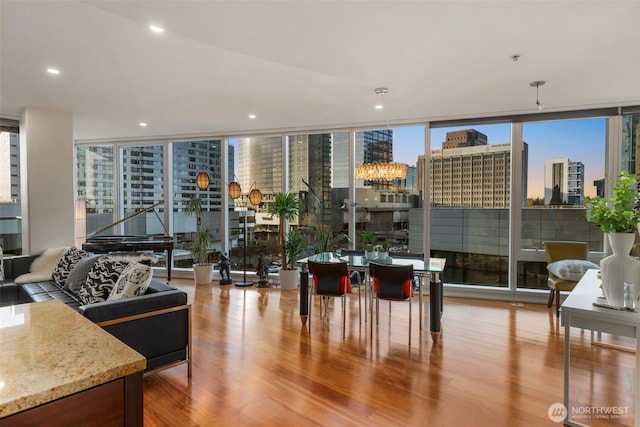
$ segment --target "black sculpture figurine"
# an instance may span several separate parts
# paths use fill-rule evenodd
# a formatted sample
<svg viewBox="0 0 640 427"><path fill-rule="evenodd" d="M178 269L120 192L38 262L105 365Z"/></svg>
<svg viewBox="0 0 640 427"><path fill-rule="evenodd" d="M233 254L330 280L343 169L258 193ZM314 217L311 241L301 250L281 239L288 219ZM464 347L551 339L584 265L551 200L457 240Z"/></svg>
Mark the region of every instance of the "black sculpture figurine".
<svg viewBox="0 0 640 427"><path fill-rule="evenodd" d="M270 287L268 280L268 266L264 262L263 258L263 254L259 254L258 259L257 274L259 279L256 285L257 288L266 288Z"/></svg>
<svg viewBox="0 0 640 427"><path fill-rule="evenodd" d="M228 285L232 284L232 280L230 278L230 267L231 261L229 257L225 253L221 253L220 258L220 277L221 275L220 285ZM224 277L226 272L226 278Z"/></svg>

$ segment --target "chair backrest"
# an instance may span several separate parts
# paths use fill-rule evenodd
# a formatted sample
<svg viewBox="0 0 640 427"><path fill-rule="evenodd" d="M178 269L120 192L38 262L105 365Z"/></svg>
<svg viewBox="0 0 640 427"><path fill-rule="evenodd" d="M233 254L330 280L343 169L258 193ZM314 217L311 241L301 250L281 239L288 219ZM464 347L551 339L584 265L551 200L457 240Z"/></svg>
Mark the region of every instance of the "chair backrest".
<svg viewBox="0 0 640 427"><path fill-rule="evenodd" d="M567 259L586 260L588 256L588 244L585 242L559 241L545 241L544 245L546 256L547 264L554 262Z"/></svg>
<svg viewBox="0 0 640 427"><path fill-rule="evenodd" d="M330 295L341 295L346 292L350 292L347 288L348 285L350 290L350 280L348 274L347 262L326 262L308 261L309 272L312 274L315 292L319 294Z"/></svg>
<svg viewBox="0 0 640 427"><path fill-rule="evenodd" d="M412 296L413 288L413 282L414 274L413 265L404 265L400 266L380 264L373 262L369 264L369 271L374 283L374 291L380 299L403 300Z"/></svg>

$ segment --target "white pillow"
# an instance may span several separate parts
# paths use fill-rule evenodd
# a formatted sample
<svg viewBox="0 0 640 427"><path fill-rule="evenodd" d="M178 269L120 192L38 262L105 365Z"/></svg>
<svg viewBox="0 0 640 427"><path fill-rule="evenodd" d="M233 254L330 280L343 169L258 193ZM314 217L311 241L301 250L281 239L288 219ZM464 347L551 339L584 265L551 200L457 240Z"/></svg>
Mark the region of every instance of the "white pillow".
<svg viewBox="0 0 640 427"><path fill-rule="evenodd" d="M135 262L130 262L125 268L120 275L107 300L108 301L134 297L144 295L152 278L152 271L151 267Z"/></svg>
<svg viewBox="0 0 640 427"><path fill-rule="evenodd" d="M561 279L569 281L579 281L588 269L600 269L599 265L586 260L560 260L547 265L547 270Z"/></svg>
<svg viewBox="0 0 640 427"><path fill-rule="evenodd" d="M70 247L61 247L57 248L49 248L44 250L42 254L32 261L30 268L30 272L19 276L13 281L17 284L44 281L48 281L52 279L52 275L54 270L68 249Z"/></svg>

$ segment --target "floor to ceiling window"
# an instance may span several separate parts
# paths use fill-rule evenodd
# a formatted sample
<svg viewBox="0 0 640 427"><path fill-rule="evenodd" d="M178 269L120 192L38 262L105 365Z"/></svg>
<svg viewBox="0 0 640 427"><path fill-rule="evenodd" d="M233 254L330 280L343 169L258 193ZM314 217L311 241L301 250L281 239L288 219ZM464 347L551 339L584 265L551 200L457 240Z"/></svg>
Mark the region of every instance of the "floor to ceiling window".
<svg viewBox="0 0 640 427"><path fill-rule="evenodd" d="M263 262L270 264L278 259L279 250L278 239L278 219L267 214L266 206L273 200L274 194L282 190L283 164L283 136L256 136L230 139L230 144L235 160L233 165L235 169L233 174L241 188L241 195L233 203L233 211L230 218L229 254L232 261L232 269L255 272L258 264L259 257L263 257ZM259 204L253 204L249 196L251 191L256 189L260 191L261 199Z"/></svg>
<svg viewBox="0 0 640 427"><path fill-rule="evenodd" d="M604 250L603 236L599 229L585 220L585 204L591 196L602 195L606 184L607 138L623 139L610 150L622 150L617 167L640 176L636 155L640 132L638 113L608 118L558 119L552 115L532 117L533 121L519 122L516 116L497 123L465 121L464 126L432 122L429 129L431 154L424 157L425 127L421 125L364 130L188 140L77 146L78 198L86 203L88 235L114 221L168 199L174 211L166 225L162 206L117 227L106 229L102 234L163 234L165 225L175 238L175 266L189 268L192 262L188 247L195 229L195 220L185 215L184 206L194 196L204 201L206 221L212 235L211 260L215 261L219 251L229 250L233 270L255 271L260 255L275 273L279 267L278 220L266 212L276 193L286 189L301 199L300 216L289 225L307 232L307 251L353 247L364 250L363 232L371 232L374 244L388 243L392 252L424 253L424 213L422 189L427 182L430 198L428 205L430 256L446 257L445 283L506 288L512 280L511 288L547 289L543 244L545 240L587 240L594 259ZM353 236L352 241L340 240L325 248L317 237L321 230L337 236L341 233ZM242 193L236 200L224 199L229 182L238 181ZM208 172L211 182L205 189L198 189L194 180L201 170ZM263 196L259 203L251 203L248 193L257 188ZM390 170L402 170L402 175L389 177L381 166L395 164ZM170 171L164 171L165 154L170 156ZM353 170L366 173L355 179L348 174ZM170 177L169 190L165 191L165 176ZM619 138L609 128L620 127ZM229 162L222 167L225 151Z"/></svg>
<svg viewBox="0 0 640 427"><path fill-rule="evenodd" d="M89 237L115 221L114 214L115 199L114 194L114 149L112 145L97 145L85 146L76 146L77 183L76 188L76 199L80 202L84 202L85 207L86 235ZM107 236L114 234L113 228L108 228L98 234Z"/></svg>
<svg viewBox="0 0 640 427"><path fill-rule="evenodd" d="M0 248L7 254L22 254L22 218L20 174L20 158L19 131L17 122L1 120L0 125Z"/></svg>
<svg viewBox="0 0 640 427"><path fill-rule="evenodd" d="M511 125L507 123L485 125L468 125L461 127L431 128L431 163L428 167L430 180L430 242L431 256L447 258L444 280L448 283L502 287L508 287L509 219L509 208L511 200Z"/></svg>
<svg viewBox="0 0 640 427"><path fill-rule="evenodd" d="M590 251L601 252L603 248L603 234L598 227L586 220L585 202L595 196L604 196L607 120L603 118L547 121L524 123L522 127L522 138L528 149L528 160L523 166L523 173L527 183L521 205L520 254L517 265L517 287L547 289L547 276L544 252L544 241L563 240L588 242Z"/></svg>
<svg viewBox="0 0 640 427"><path fill-rule="evenodd" d="M328 251L349 247L347 209L348 191L349 149L349 132L344 132L297 135L289 137L289 191L295 194L300 200L300 213L297 224L305 234L306 240L307 254Z"/></svg>
<svg viewBox="0 0 640 427"><path fill-rule="evenodd" d="M208 230L210 245L207 258L212 262L217 260L222 247L221 234L221 211L222 197L227 197L225 188L229 180L222 177L222 141L218 139L189 141L176 141L171 144L172 154L172 182L173 214L174 262L176 267L191 268L193 261L191 245L196 237L196 219L194 215L189 215L187 207L191 199L195 198L199 200L202 211L201 227ZM196 184L197 175L202 172L206 173L210 183L204 188L199 188ZM229 162L233 166L233 156Z"/></svg>
<svg viewBox="0 0 640 427"><path fill-rule="evenodd" d="M420 155L424 152L424 126L408 126L383 129L355 131L355 153L356 179L355 200L347 202L347 208L355 210L356 248L365 250L368 243L377 246L388 245L388 250L391 254L410 251L417 254L423 253L420 223L410 228L410 215L413 210L421 207L421 186L419 177L422 171L418 169Z"/></svg>

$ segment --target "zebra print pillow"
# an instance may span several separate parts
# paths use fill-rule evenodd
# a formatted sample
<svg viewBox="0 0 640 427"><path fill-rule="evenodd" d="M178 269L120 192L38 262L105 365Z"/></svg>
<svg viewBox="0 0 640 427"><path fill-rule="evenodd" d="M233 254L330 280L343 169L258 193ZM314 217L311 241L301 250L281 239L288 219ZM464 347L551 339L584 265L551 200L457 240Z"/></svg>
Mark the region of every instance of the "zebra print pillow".
<svg viewBox="0 0 640 427"><path fill-rule="evenodd" d="M84 258L88 257L90 253L72 246L71 248L67 250L56 266L52 274L52 281L61 288L65 287L68 276L75 266Z"/></svg>
<svg viewBox="0 0 640 427"><path fill-rule="evenodd" d="M106 301L124 269L128 264L124 262L111 260L108 256L102 256L97 259L95 263L88 272L86 281L81 285L78 294L79 299L85 304L89 304L93 303Z"/></svg>

